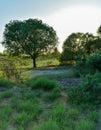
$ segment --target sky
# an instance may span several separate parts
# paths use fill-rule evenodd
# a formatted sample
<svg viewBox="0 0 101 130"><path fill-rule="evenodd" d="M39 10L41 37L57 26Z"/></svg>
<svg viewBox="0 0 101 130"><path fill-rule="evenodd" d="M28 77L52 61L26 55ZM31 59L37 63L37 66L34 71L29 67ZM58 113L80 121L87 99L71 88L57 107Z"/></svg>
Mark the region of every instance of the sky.
<svg viewBox="0 0 101 130"><path fill-rule="evenodd" d="M46 23L54 28L55 32L56 31L59 38L59 47L58 47L61 52L62 48L63 42L71 33L76 32L74 33L79 32L87 33L85 32L93 33L95 36L99 26L101 25L101 0L0 0L0 42L3 40L3 35L5 24L9 23L10 20L24 20L30 18L35 18L40 19L45 23ZM0 52L3 52L4 48L0 45Z"/></svg>

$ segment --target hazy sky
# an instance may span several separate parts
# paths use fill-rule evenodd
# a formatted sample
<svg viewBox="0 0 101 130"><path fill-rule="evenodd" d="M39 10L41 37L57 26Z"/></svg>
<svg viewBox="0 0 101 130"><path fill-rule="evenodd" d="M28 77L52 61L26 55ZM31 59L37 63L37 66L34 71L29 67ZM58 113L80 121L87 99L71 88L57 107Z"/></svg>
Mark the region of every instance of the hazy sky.
<svg viewBox="0 0 101 130"><path fill-rule="evenodd" d="M66 38L69 35L73 32L87 32L91 33L96 34L96 32L101 23L101 0L0 0L0 42L2 39L2 37L4 29L5 24L7 23L11 20L22 20L30 18L36 18L41 19L46 23L53 27L56 31L59 38L60 44L60 49L63 42ZM0 49L1 53L3 50L3 48L0 44Z"/></svg>

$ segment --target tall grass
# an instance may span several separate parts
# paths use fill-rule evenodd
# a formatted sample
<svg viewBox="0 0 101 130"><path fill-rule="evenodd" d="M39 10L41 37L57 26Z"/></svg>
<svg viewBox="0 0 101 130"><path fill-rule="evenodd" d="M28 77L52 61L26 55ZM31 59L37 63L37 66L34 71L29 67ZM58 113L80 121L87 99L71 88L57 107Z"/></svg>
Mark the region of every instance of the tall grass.
<svg viewBox="0 0 101 130"><path fill-rule="evenodd" d="M56 122L56 121L49 119L48 121L44 121L40 124L38 125L36 124L33 128L33 130L60 130L60 129L57 123Z"/></svg>
<svg viewBox="0 0 101 130"><path fill-rule="evenodd" d="M94 122L92 121L87 120L83 119L82 118L76 127L75 130L95 130L96 128L96 126Z"/></svg>
<svg viewBox="0 0 101 130"><path fill-rule="evenodd" d="M0 86L3 87L9 87L13 86L14 83L7 79L3 78L1 78L0 81Z"/></svg>
<svg viewBox="0 0 101 130"><path fill-rule="evenodd" d="M47 90L51 90L57 87L58 86L56 82L52 80L47 79L49 78L44 78L40 77L42 78L37 78L36 80L32 78L32 79L27 81L27 84L33 89L41 89L47 91Z"/></svg>

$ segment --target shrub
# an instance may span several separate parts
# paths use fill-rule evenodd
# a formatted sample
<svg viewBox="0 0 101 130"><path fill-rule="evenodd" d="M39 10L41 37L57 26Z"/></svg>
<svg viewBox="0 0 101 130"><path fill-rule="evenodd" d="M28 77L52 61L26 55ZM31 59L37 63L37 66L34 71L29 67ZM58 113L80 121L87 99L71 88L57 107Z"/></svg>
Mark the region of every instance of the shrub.
<svg viewBox="0 0 101 130"><path fill-rule="evenodd" d="M37 78L37 79L32 81L30 85L32 89L42 89L46 91L49 90L51 90L57 87L57 85L55 81L50 80L46 78Z"/></svg>
<svg viewBox="0 0 101 130"><path fill-rule="evenodd" d="M100 71L101 73L101 52L97 53L95 53L92 55L88 57L87 62L88 66L95 70Z"/></svg>
<svg viewBox="0 0 101 130"><path fill-rule="evenodd" d="M0 94L0 99L9 98L13 96L14 95L13 91L9 90L7 91L5 91Z"/></svg>
<svg viewBox="0 0 101 130"><path fill-rule="evenodd" d="M77 65L76 66L79 73L79 74L84 75L89 74L87 73L94 74L96 71L101 72L101 52L94 52L96 53L91 54L93 55L87 56L84 58L80 59L77 61Z"/></svg>
<svg viewBox="0 0 101 130"><path fill-rule="evenodd" d="M14 84L9 80L5 79L2 79L4 78L0 79L0 86L5 87L10 87Z"/></svg>
<svg viewBox="0 0 101 130"><path fill-rule="evenodd" d="M101 103L101 73L96 73L93 75L89 75L91 74L85 75L87 76L83 78L83 80L79 86L72 88L70 88L68 92L68 96L70 100L71 101L80 103L81 102L88 102L97 103Z"/></svg>

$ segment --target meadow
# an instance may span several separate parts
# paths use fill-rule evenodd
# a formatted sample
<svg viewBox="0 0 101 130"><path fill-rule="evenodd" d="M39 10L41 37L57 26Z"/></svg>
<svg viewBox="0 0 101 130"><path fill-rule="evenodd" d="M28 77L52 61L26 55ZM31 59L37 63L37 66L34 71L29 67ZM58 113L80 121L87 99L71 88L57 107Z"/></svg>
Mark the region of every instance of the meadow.
<svg viewBox="0 0 101 130"><path fill-rule="evenodd" d="M72 88L76 88L76 83L75 86L73 86L65 88L58 84L57 80L72 78L80 78L75 67L65 66L59 66L59 64L58 60L53 59L47 60L47 59L40 62L40 59L37 63L39 67L35 70L47 70L47 69L54 72L56 70L66 70L66 72L65 73L53 74L34 75L30 75L32 71L34 72L31 67L31 61L30 59L28 60L26 59L21 62L23 62L22 66L17 65L18 69L20 67L22 72L21 73L21 83L19 80L19 82L15 80L14 81L3 77L1 72L0 87L0 129L3 130L96 130L99 117L98 109L99 107L99 102L92 103L92 97L90 97L90 101L83 97L82 90L81 93L83 98L79 102L79 99L81 99L79 91L82 87L85 81L79 85L78 84L77 92ZM99 101L99 97L98 95L98 99L94 99L94 97L93 96L93 100ZM87 80L87 76L86 79L86 84L88 83ZM100 76L96 75L94 76L98 77ZM97 86L96 80L93 81L96 83ZM86 91L82 89L84 93ZM98 78L96 78L97 80L98 82ZM79 94L79 96L76 95ZM99 80L100 82L100 77Z"/></svg>

